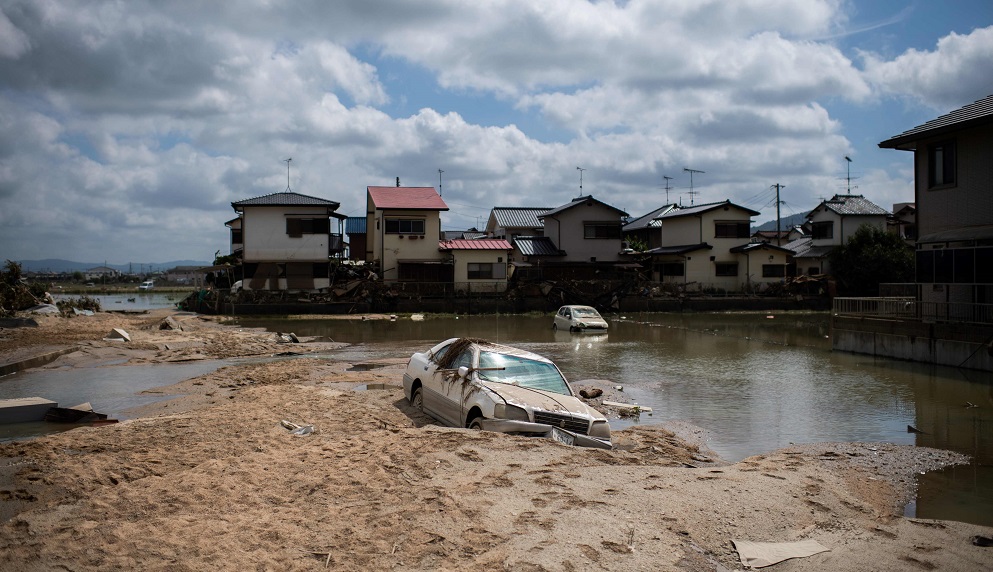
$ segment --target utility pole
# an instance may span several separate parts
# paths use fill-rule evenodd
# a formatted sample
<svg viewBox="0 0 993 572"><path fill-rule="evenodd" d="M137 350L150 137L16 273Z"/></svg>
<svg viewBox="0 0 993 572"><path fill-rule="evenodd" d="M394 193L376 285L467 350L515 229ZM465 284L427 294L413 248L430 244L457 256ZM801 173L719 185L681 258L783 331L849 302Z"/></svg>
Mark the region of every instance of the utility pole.
<svg viewBox="0 0 993 572"><path fill-rule="evenodd" d="M577 170L579 170L580 174L580 185L579 183L580 196L583 196L583 173L586 169L576 166Z"/></svg>
<svg viewBox="0 0 993 572"><path fill-rule="evenodd" d="M780 223L781 219L780 212L780 190L786 186L776 183L771 187L776 189L776 209L777 215L776 220L777 242L777 246L781 246L781 228Z"/></svg>
<svg viewBox="0 0 993 572"><path fill-rule="evenodd" d="M689 193L691 197L691 207L694 203L694 198L697 193L694 189L693 182L693 174L698 173L702 174L706 172L703 171L683 167L684 172L690 172L691 189Z"/></svg>
<svg viewBox="0 0 993 572"><path fill-rule="evenodd" d="M439 196L443 196L442 183L442 176L443 170L439 168L438 170L439 178Z"/></svg>
<svg viewBox="0 0 993 572"><path fill-rule="evenodd" d="M669 192L670 190L669 181L673 179L672 177L666 176L664 175L663 177L665 181L666 201L667 204L669 204Z"/></svg>

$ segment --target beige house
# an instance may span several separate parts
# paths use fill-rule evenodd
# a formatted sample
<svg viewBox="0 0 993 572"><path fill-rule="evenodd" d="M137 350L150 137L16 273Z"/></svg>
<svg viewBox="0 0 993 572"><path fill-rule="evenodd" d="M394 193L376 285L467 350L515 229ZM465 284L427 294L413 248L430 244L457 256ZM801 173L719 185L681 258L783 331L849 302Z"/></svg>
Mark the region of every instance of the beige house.
<svg viewBox="0 0 993 572"><path fill-rule="evenodd" d="M628 216L626 212L595 199L591 196L581 196L567 204L547 211L537 216L544 226L544 236L548 237L561 253L561 261L568 263L595 263L619 261L622 248L622 235L623 219Z"/></svg>
<svg viewBox="0 0 993 572"><path fill-rule="evenodd" d="M993 304L993 182L993 94L880 143L880 147L914 152L916 225L917 238L916 264L919 301L970 305ZM967 311L980 311L976 306Z"/></svg>
<svg viewBox="0 0 993 572"><path fill-rule="evenodd" d="M452 280L451 267L442 263L442 256L438 248L441 237L440 211L447 211L448 207L433 187L383 187L369 186L367 190L366 261L375 265L380 269L382 279L387 282L404 281L448 282Z"/></svg>
<svg viewBox="0 0 993 572"><path fill-rule="evenodd" d="M810 230L809 248L796 254L797 273L810 275L830 273L828 257L833 249L847 242L862 225L869 225L881 231L886 231L889 214L885 209L876 205L861 195L838 194L828 200L823 201L806 216Z"/></svg>
<svg viewBox="0 0 993 572"><path fill-rule="evenodd" d="M506 290L508 275L508 268L512 247L508 241L503 239L456 239L437 243L438 251L446 255L446 262L451 264L456 289L468 292L502 292Z"/></svg>
<svg viewBox="0 0 993 572"><path fill-rule="evenodd" d="M236 234L240 234L241 243L243 288L255 290L309 290L327 288L330 284L330 260L343 252L343 243L339 222L347 217L335 212L340 203L324 199L287 191L234 202L231 207L239 214L238 219L225 223L231 230L233 253L236 245Z"/></svg>
<svg viewBox="0 0 993 572"><path fill-rule="evenodd" d="M650 224L642 220L642 226L652 229L651 241L662 244L645 252L652 256L652 278L657 281L677 285L690 290L718 289L728 291L739 291L781 281L785 278L790 251L772 244L751 242L751 217L760 213L726 201L685 207L670 205L659 211Z"/></svg>

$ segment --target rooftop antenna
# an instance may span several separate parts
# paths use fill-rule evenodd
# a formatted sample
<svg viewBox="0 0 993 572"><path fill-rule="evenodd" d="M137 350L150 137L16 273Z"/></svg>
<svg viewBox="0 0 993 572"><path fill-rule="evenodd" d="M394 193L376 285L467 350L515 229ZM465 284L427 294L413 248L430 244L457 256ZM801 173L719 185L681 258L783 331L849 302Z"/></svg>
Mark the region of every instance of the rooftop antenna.
<svg viewBox="0 0 993 572"><path fill-rule="evenodd" d="M664 175L663 177L665 181L666 201L667 205L669 202L669 192L670 190L669 181L673 179L672 177L666 176Z"/></svg>
<svg viewBox="0 0 993 572"><path fill-rule="evenodd" d="M847 169L847 178L846 176L847 184L847 193L845 193L850 195L853 188L851 183L851 178L850 167L852 160L847 154L845 157ZM858 189L857 185L855 188Z"/></svg>
<svg viewBox="0 0 993 572"><path fill-rule="evenodd" d="M695 195L699 193L694 190L693 179L693 174L698 173L702 174L706 172L702 171L683 167L683 172L689 172L690 174L691 189L688 194L690 194L691 198L691 207L694 203L694 199Z"/></svg>
<svg viewBox="0 0 993 572"><path fill-rule="evenodd" d="M443 196L442 181L442 173L444 173L444 171L443 170L439 168L438 170L439 178L439 196Z"/></svg>
<svg viewBox="0 0 993 572"><path fill-rule="evenodd" d="M292 158L288 158L282 161L287 164L287 192L291 191L290 190L290 163L292 160Z"/></svg>
<svg viewBox="0 0 993 572"><path fill-rule="evenodd" d="M580 196L583 196L583 173L586 169L576 166L577 170L579 170L580 174L580 183L579 188L580 192Z"/></svg>

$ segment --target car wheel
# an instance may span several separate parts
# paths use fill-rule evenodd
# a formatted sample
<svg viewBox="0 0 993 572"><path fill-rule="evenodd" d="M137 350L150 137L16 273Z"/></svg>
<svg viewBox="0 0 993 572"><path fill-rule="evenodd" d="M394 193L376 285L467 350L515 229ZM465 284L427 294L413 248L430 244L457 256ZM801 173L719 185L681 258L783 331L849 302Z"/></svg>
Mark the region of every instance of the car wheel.
<svg viewBox="0 0 993 572"><path fill-rule="evenodd" d="M421 387L418 387L413 390L411 397L409 401L411 406L419 411L423 411L423 396Z"/></svg>
<svg viewBox="0 0 993 572"><path fill-rule="evenodd" d="M469 429L474 430L482 430L482 423L483 417L476 417L468 425Z"/></svg>

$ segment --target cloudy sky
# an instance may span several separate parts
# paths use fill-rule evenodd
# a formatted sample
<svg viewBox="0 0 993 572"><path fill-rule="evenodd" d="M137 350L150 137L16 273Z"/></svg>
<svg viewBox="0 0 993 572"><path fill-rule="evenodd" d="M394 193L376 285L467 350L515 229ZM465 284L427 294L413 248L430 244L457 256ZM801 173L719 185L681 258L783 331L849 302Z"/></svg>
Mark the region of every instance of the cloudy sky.
<svg viewBox="0 0 993 572"><path fill-rule="evenodd" d="M988 0L644 0L589 2L578 0L347 0L203 2L195 1L0 0L0 259L58 258L115 263L212 259L215 251L227 252L230 202L286 190L288 157L290 190L341 202L340 213L362 216L369 185L439 186L451 210L442 217L446 230L483 225L492 206L559 206L584 192L637 216L668 202L701 203L728 199L762 212L756 223L775 218L773 184L782 184L783 215L808 212L822 199L846 191L849 167L856 191L883 207L913 199L911 153L877 149L878 142L993 92L993 4Z"/></svg>

